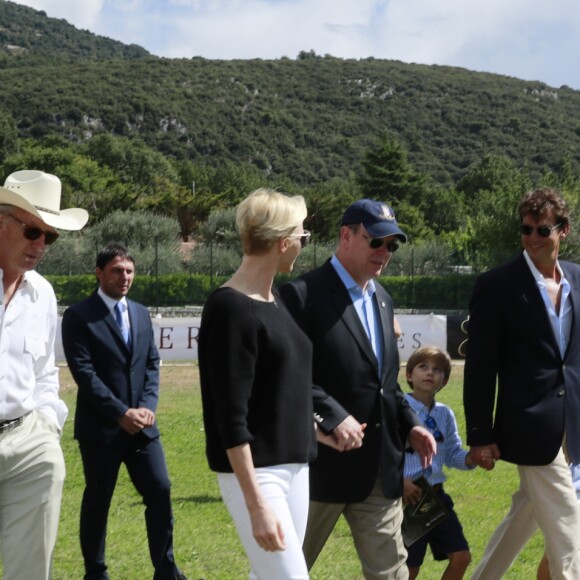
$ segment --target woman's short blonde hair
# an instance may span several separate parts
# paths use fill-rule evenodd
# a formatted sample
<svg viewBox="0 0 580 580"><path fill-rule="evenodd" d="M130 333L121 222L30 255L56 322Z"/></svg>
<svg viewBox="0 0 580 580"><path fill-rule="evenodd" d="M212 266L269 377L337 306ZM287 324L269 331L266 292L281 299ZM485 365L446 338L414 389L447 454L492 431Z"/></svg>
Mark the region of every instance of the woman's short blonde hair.
<svg viewBox="0 0 580 580"><path fill-rule="evenodd" d="M260 188L253 192L238 205L236 215L236 222L245 255L257 255L267 253L280 238L290 235L303 222L307 215L305 200L302 196L288 196L272 189Z"/></svg>

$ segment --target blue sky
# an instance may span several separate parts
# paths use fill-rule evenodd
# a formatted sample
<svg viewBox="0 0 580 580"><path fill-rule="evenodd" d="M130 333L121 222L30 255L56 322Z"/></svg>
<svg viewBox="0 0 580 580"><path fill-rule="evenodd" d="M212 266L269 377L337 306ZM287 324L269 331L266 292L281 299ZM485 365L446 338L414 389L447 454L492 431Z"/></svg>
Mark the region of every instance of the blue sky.
<svg viewBox="0 0 580 580"><path fill-rule="evenodd" d="M539 80L555 87L566 85L580 90L580 0L376 0L18 0L17 3L45 11L48 16L64 19L77 27L127 43L139 44L155 55L176 58L204 57L210 59L256 58L273 59L285 56L293 58L302 50L346 58L382 58L414 63L447 65L507 75L529 80Z"/></svg>

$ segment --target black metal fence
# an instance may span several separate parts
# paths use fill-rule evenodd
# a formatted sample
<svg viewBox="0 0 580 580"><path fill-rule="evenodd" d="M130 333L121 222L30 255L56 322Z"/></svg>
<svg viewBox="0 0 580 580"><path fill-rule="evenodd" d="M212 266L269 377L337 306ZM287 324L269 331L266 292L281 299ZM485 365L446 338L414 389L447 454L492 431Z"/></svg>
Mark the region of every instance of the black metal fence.
<svg viewBox="0 0 580 580"><path fill-rule="evenodd" d="M201 305L209 293L234 273L241 260L240 249L222 244L161 244L153 242L130 247L136 262L137 274L131 297L153 308ZM466 310L476 274L471 267L461 263L456 254L437 244L416 246L403 244L393 256L380 281L392 295L397 310L434 312ZM70 304L82 298L95 288L94 267L95 259L100 247L90 247L73 238L61 240L52 246L38 270L51 280L62 304ZM333 254L334 245L312 243L303 250L296 262L292 276L299 275L324 263ZM276 281L283 281L287 275Z"/></svg>

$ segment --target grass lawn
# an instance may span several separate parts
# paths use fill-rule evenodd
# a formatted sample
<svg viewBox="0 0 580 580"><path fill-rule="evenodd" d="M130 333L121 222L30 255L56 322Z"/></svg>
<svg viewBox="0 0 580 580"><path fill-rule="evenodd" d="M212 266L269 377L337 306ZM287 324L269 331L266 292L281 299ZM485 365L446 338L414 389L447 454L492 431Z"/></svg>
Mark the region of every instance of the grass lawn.
<svg viewBox="0 0 580 580"><path fill-rule="evenodd" d="M190 579L222 580L247 578L247 562L228 514L221 501L215 477L206 464L197 366L162 366L162 392L157 413L173 485L172 492L175 521L175 551L178 564ZM511 495L519 483L514 466L500 462L494 471L488 473L478 469L473 472L452 471L446 486L453 498L471 548L474 562L478 561L492 532L508 509ZM110 512L107 542L107 559L111 578L115 580L139 580L152 577L153 570L149 560L142 505L123 468ZM74 413L75 387L66 368L61 368L62 394L71 411L63 437L67 471L59 534L54 563L54 580L78 580L84 575L78 539L78 516L84 481L78 448L72 437L72 417ZM347 525L341 520L312 571L311 578L315 580L345 579L349 580L362 578ZM505 578L524 580L535 577L535 569L543 550L543 540L537 533ZM457 366L450 382L438 398L453 407L459 423L460 433L464 434L461 385L462 367ZM439 578L446 564L436 562L428 555L420 577L430 580Z"/></svg>

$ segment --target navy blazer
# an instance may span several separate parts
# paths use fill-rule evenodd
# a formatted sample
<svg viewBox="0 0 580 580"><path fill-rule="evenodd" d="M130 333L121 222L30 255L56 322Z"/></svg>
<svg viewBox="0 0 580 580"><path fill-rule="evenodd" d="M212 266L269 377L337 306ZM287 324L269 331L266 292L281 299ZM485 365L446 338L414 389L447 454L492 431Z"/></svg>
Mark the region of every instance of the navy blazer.
<svg viewBox="0 0 580 580"><path fill-rule="evenodd" d="M113 315L96 291L91 296L68 308L63 315L62 326L62 339L65 356L73 377L78 386L76 411L74 422L74 437L81 442L108 443L122 430L117 422L129 408L145 407L155 412L158 400L159 382L159 356L155 344L150 315L145 307L132 301L127 301L131 332L131 348L126 345ZM151 427L144 429L140 433L149 438L159 437L159 432L156 423Z"/></svg>
<svg viewBox="0 0 580 580"><path fill-rule="evenodd" d="M383 335L383 362L380 377L377 359L348 292L331 263L327 261L324 265L281 287L280 292L288 309L313 343L314 411L319 427L328 433L350 414L361 423L367 423L362 448L342 453L320 444L318 457L310 466L310 498L315 501L349 503L364 501L369 495L380 471L385 497L394 498L402 496L403 482L404 442L411 428L420 423L408 404L398 384L399 356L393 325L394 310L391 298L381 285L376 284L376 298Z"/></svg>
<svg viewBox="0 0 580 580"><path fill-rule="evenodd" d="M540 291L522 253L516 260L478 276L470 304L470 312L465 370L464 399L467 428L467 443L472 446L496 443L504 460L521 465L546 465L553 461L560 449L565 431L567 445L571 460L575 463L580 462L580 307L580 266L567 262L559 262L571 287L570 299L573 318L569 342L565 354L561 356Z"/></svg>

